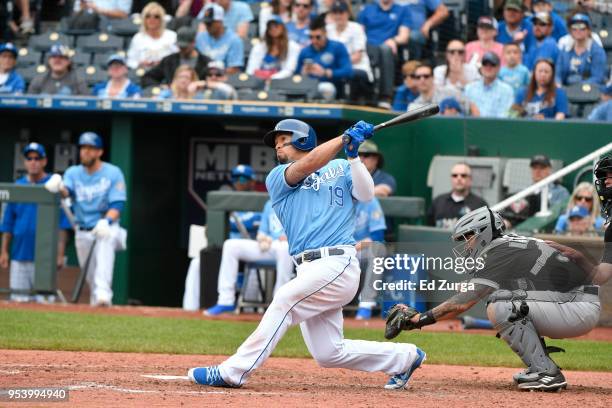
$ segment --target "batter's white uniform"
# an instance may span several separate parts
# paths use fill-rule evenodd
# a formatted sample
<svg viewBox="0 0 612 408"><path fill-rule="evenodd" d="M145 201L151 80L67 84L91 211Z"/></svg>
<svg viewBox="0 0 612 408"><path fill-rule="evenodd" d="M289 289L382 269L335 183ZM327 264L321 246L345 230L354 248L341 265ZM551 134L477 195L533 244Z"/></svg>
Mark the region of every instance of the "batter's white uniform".
<svg viewBox="0 0 612 408"><path fill-rule="evenodd" d="M355 228L351 165L345 160L333 160L295 186L288 186L283 175L288 165L280 165L273 169L267 178L266 183L275 210L284 228L289 240L290 253L298 259L297 277L279 289L257 328L238 349L236 353L219 366L219 372L226 383L237 386L243 385L253 371L266 360L289 327L299 324L308 349L320 366L346 368L367 371L382 371L389 375L395 375L407 371L418 357L415 345L409 344L344 339L342 307L351 301L358 289L360 270L354 247L353 233ZM308 262L301 262L301 254L314 252L322 257ZM353 165L363 166L360 162ZM363 171L370 177L364 167Z"/></svg>

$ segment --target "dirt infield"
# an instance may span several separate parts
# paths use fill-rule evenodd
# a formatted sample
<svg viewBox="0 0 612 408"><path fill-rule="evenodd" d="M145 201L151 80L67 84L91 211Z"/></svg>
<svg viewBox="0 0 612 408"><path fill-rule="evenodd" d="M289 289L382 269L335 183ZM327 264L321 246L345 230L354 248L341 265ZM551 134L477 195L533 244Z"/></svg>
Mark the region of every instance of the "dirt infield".
<svg viewBox="0 0 612 408"><path fill-rule="evenodd" d="M0 350L0 388L21 387L68 387L70 395L70 401L44 404L16 403L7 406L96 407L165 407L188 406L213 407L229 406L270 407L318 406L331 407L419 407L532 406L536 405L560 407L609 407L612 394L612 373L565 372L570 385L567 390L557 393L519 392L511 385L511 375L517 369L426 365L415 373L409 391L388 391L381 388L387 378L384 374L320 368L310 359L272 358L252 376L250 382L241 389L228 389L201 387L184 380L160 380L148 378L142 375L166 375L185 376L189 367L218 363L225 358L220 356L200 356L121 353L28 351Z"/></svg>

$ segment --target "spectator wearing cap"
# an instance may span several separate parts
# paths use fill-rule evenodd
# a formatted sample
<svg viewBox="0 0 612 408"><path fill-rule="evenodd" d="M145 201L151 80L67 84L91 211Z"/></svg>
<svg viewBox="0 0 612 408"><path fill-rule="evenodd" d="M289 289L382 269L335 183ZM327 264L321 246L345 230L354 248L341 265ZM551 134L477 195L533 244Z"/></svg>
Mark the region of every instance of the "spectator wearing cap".
<svg viewBox="0 0 612 408"><path fill-rule="evenodd" d="M522 51L525 52L529 50L535 41L533 30L533 26L531 22L528 18L524 18L524 9L522 0L506 0L503 11L504 20L499 25L499 29L496 41L505 44L514 42L520 45Z"/></svg>
<svg viewBox="0 0 612 408"><path fill-rule="evenodd" d="M449 94L453 95L457 98L461 99L466 85L481 78L475 64L465 63L465 45L461 40L453 39L448 42L445 54L446 64L436 66L433 72L434 78L434 83L437 89L444 90Z"/></svg>
<svg viewBox="0 0 612 408"><path fill-rule="evenodd" d="M514 99L514 92L511 86L500 80L497 76L500 70L500 60L496 53L488 52L483 57L480 72L482 79L468 84L466 87L465 94L468 100L472 103L471 108L471 114L475 116L495 118L508 118Z"/></svg>
<svg viewBox="0 0 612 408"><path fill-rule="evenodd" d="M164 9L158 2L151 2L145 6L142 12L142 24L139 32L135 34L130 43L127 61L128 65L131 69L142 68L150 68L156 65L165 57L177 51L177 34L173 31L166 28L165 17L166 14Z"/></svg>
<svg viewBox="0 0 612 408"><path fill-rule="evenodd" d="M498 76L502 81L510 85L515 93L524 87L528 86L531 76L529 69L521 63L522 59L522 52L520 46L514 43L508 43L503 46L503 49L506 65L501 68Z"/></svg>
<svg viewBox="0 0 612 408"><path fill-rule="evenodd" d="M310 44L310 26L312 22L311 16L313 12L313 0L294 0L292 7L292 12L293 20L287 23L287 29L289 38L303 48Z"/></svg>
<svg viewBox="0 0 612 408"><path fill-rule="evenodd" d="M606 59L606 54L603 48L591 39L591 20L587 15L578 13L571 17L569 24L570 30L570 34L573 40L573 46L568 50L561 49L558 55L556 64L557 70L557 82L563 85L571 85L577 83L582 83L603 84L605 81L605 75L607 70Z"/></svg>
<svg viewBox="0 0 612 408"><path fill-rule="evenodd" d="M463 116L463 111L461 105L458 100L452 97L450 97L442 100L439 105L440 109L440 114L444 116Z"/></svg>
<svg viewBox="0 0 612 408"><path fill-rule="evenodd" d="M395 194L397 186L395 178L390 174L382 170L384 166L384 157L379 150L377 145L371 140L367 140L359 146L358 155L370 173L374 182L374 192L376 197L386 197Z"/></svg>
<svg viewBox="0 0 612 408"><path fill-rule="evenodd" d="M557 60L559 51L555 39L551 36L552 26L552 20L551 15L547 12L538 12L533 16L532 20L534 27L534 34L536 41L533 47L524 54L523 59L523 63L529 70L533 70L535 63L541 59L548 59L554 62Z"/></svg>
<svg viewBox="0 0 612 408"><path fill-rule="evenodd" d="M554 11L553 6L551 0L532 0L532 8L534 15L538 13L543 12L549 13L552 21L552 29L551 36L557 41L564 36L568 34L568 32L566 23L562 17Z"/></svg>
<svg viewBox="0 0 612 408"><path fill-rule="evenodd" d="M487 205L486 201L477 195L471 192L472 180L472 176L471 167L466 163L456 163L451 169L451 192L442 194L434 198L430 207L427 213L427 225L448 229L453 228L459 218L473 210Z"/></svg>
<svg viewBox="0 0 612 408"><path fill-rule="evenodd" d="M47 54L47 63L48 67L47 71L34 77L29 86L28 91L29 94L42 94L68 96L71 95L89 95L90 93L85 80L72 69L71 55L72 51L64 45L56 44L52 46Z"/></svg>
<svg viewBox="0 0 612 408"><path fill-rule="evenodd" d="M482 57L486 52L491 51L497 54L500 58L502 65L505 65L503 54L503 44L502 44L494 40L498 32L498 22L494 17L486 16L480 16L477 22L477 38L479 39L467 43L465 47L465 61L469 63L477 63L481 62Z"/></svg>
<svg viewBox="0 0 612 408"><path fill-rule="evenodd" d="M389 109L394 86L396 59L398 55L398 46L407 44L410 36L411 17L408 8L395 4L393 0L379 0L365 5L359 14L357 20L365 29L368 46L379 47L380 51L380 64L381 76L379 94L379 107Z"/></svg>
<svg viewBox="0 0 612 408"><path fill-rule="evenodd" d="M396 88L393 102L392 109L396 111L406 111L409 104L413 102L419 95L417 83L413 76L417 68L422 65L420 61L412 60L403 64L402 68L403 84Z"/></svg>
<svg viewBox="0 0 612 408"><path fill-rule="evenodd" d="M267 22L273 18L280 18L285 25L289 24L292 20L292 7L295 0L272 0L270 3L270 7L262 7L259 16L259 34L260 38L264 38L265 32L267 28Z"/></svg>
<svg viewBox="0 0 612 408"><path fill-rule="evenodd" d="M288 38L287 29L281 18L277 16L274 16L267 21L267 26L263 40L254 45L250 53L247 64L246 73L250 75L254 75L265 80L286 78L293 75L297 64L297 60L301 49L299 45Z"/></svg>
<svg viewBox="0 0 612 408"><path fill-rule="evenodd" d="M194 68L199 78L205 78L208 64L211 60L206 56L201 54L195 47L195 41L197 32L194 28L183 26L177 30L177 40L178 52L169 55L165 57L155 66L147 71L142 78L141 85L145 87L160 85L168 86L172 81L175 71L181 65L186 65Z"/></svg>
<svg viewBox="0 0 612 408"><path fill-rule="evenodd" d="M93 89L92 94L100 98L139 98L142 92L141 88L136 84L132 83L128 77L128 69L125 57L119 54L112 54L107 61L107 69L109 80L107 81L96 84Z"/></svg>
<svg viewBox="0 0 612 408"><path fill-rule="evenodd" d="M562 120L566 118L569 113L569 102L565 90L556 86L555 81L555 67L553 62L547 59L541 59L536 63L530 83L528 87L522 89L517 93L515 102L518 107L518 111L525 116L536 119L549 119Z"/></svg>
<svg viewBox="0 0 612 408"><path fill-rule="evenodd" d="M325 100L332 100L337 97L343 97L344 86L353 76L353 71L349 53L346 47L340 42L328 39L327 36L324 18L318 18L310 24L310 34L311 44L301 50L299 56L295 73L308 76L319 80L318 92Z"/></svg>
<svg viewBox="0 0 612 408"><path fill-rule="evenodd" d="M6 43L1 45L0 46L0 94L19 94L24 92L25 88L25 83L22 77L16 72L15 67L18 53L16 47L11 43Z"/></svg>
<svg viewBox="0 0 612 408"><path fill-rule="evenodd" d="M449 11L442 0L395 0L396 4L407 7L410 17L410 22L409 26L410 30L409 47L411 58L420 59L423 57L423 49L430 37L431 30L444 22L449 16Z"/></svg>
<svg viewBox="0 0 612 408"><path fill-rule="evenodd" d="M350 4L345 0L335 0L331 6L329 13L331 16L331 23L327 24L326 29L329 39L341 42L347 49L350 55L353 71L353 77L351 81L351 100L366 100L372 94L374 78L366 48L366 38L364 29L360 24L350 20L352 19L352 12Z"/></svg>
<svg viewBox="0 0 612 408"><path fill-rule="evenodd" d="M582 182L576 186L568 202L567 208L565 213L560 215L553 231L558 234L567 233L570 229L569 221L573 216L580 215L580 218L589 218L586 221L586 227L592 232L601 231L605 223L605 219L600 215L600 205L599 198L592 183Z"/></svg>
<svg viewBox="0 0 612 408"><path fill-rule="evenodd" d="M244 2L233 0L215 0L216 4L222 7L224 12L223 17L223 23L227 30L233 32L243 39L248 39L248 34L249 24L254 18L250 6ZM204 17L205 8L200 11L197 18L201 21ZM205 30L207 26L203 25L200 29Z"/></svg>
<svg viewBox="0 0 612 408"><path fill-rule="evenodd" d="M225 29L223 21L224 19L224 11L222 7L215 3L210 3L203 9L203 21L206 26L206 32L201 32L196 35L196 48L203 54L208 56L211 60L223 62L226 69L226 73L229 75L239 72L244 64L244 46L242 41L239 36L232 31Z"/></svg>
<svg viewBox="0 0 612 408"><path fill-rule="evenodd" d="M585 235L590 232L593 233L594 231L592 224L590 221L588 216L589 214L587 209L583 207L579 206L574 206L567 215L567 232L571 235Z"/></svg>
<svg viewBox="0 0 612 408"><path fill-rule="evenodd" d="M470 103L454 88L448 87L436 87L434 80L432 67L426 64L422 64L416 68L411 78L415 81L419 96L408 105L408 110L412 110L424 105L432 103L439 103L444 99L448 97L455 97L466 103Z"/></svg>
<svg viewBox="0 0 612 408"><path fill-rule="evenodd" d="M612 122L612 83L604 86L600 87L601 95L601 102L593 110L588 116L588 120L603 121Z"/></svg>
<svg viewBox="0 0 612 408"><path fill-rule="evenodd" d="M123 19L128 17L132 7L132 0L74 0L74 13L81 12L97 14L99 17L110 19Z"/></svg>
<svg viewBox="0 0 612 408"><path fill-rule="evenodd" d="M35 239L37 220L37 204L29 203L8 203L4 211L4 215L0 230L3 234L0 252L0 268L10 268L10 290L30 291L34 289L34 282L35 268L34 261ZM47 156L44 148L41 144L32 142L27 144L23 150L24 166L27 174L15 181L15 185L44 185L51 176L44 171L47 164ZM58 269L63 266L66 240L66 232L61 230L58 242L57 265ZM44 298L31 296L27 293L11 294L10 299L14 301L44 301ZM63 211L60 211L60 230L72 229Z"/></svg>
<svg viewBox="0 0 612 408"><path fill-rule="evenodd" d="M204 80L193 82L189 87L195 87L196 93L196 99L215 100L237 100L237 92L232 86L227 83L227 76L222 62L216 61L211 61L208 66L207 74Z"/></svg>

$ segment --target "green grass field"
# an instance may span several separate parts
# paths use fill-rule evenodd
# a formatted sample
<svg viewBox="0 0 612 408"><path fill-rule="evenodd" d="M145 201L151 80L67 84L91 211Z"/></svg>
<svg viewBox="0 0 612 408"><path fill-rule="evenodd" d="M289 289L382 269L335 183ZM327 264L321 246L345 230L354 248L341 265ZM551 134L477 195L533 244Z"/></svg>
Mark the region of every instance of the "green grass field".
<svg viewBox="0 0 612 408"><path fill-rule="evenodd" d="M255 327L256 323L153 317L119 316L115 315L49 312L6 309L0 311L0 349L15 349L162 353L228 355L233 352ZM474 366L499 366L518 367L523 365L504 342L492 336L458 333L411 332L400 335L398 341L414 343L428 352L428 364L452 364ZM547 343L565 348L567 352L552 355L560 366L569 370L612 371L612 342L565 340L554 340ZM282 340L273 355L280 357L310 357L298 328L292 328ZM365 328L355 329L347 328L344 333L347 338L383 341L382 330Z"/></svg>

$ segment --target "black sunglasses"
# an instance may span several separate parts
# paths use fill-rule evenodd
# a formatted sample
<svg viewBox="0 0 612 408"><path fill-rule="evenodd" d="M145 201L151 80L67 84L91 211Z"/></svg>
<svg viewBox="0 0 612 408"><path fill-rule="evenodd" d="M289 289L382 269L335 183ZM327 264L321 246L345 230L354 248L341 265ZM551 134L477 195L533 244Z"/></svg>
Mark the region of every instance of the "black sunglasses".
<svg viewBox="0 0 612 408"><path fill-rule="evenodd" d="M413 74L412 76L411 74L411 78L418 80L423 79L428 79L432 77L432 74L425 74L417 75Z"/></svg>
<svg viewBox="0 0 612 408"><path fill-rule="evenodd" d="M32 157L29 156L24 159L27 161L40 161L44 158L42 158L38 156Z"/></svg>

